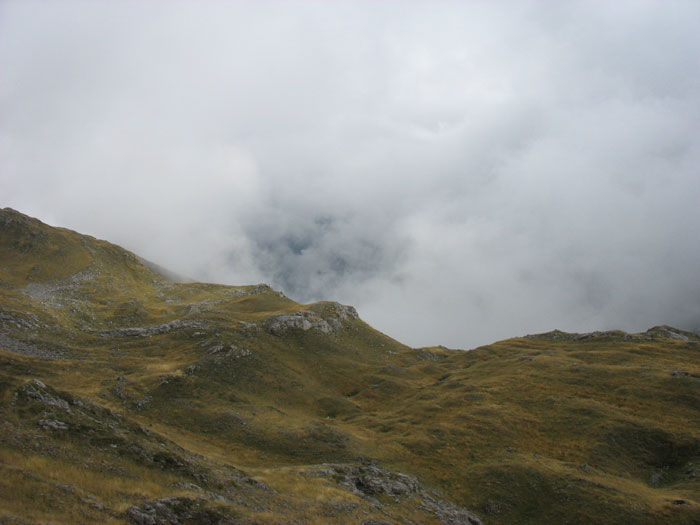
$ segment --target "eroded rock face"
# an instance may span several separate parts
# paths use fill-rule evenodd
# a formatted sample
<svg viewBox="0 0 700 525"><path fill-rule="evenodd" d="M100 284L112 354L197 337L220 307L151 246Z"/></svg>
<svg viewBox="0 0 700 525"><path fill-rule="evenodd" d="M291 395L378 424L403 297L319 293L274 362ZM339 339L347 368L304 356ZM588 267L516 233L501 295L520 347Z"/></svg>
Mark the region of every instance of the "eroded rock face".
<svg viewBox="0 0 700 525"><path fill-rule="evenodd" d="M272 334L278 336L284 335L289 329L297 329L305 331L313 329L325 333L330 333L342 328L344 322L359 318L358 314L354 307L334 303L327 308L324 316L310 310L289 314L278 315L270 317L265 320L265 326L267 331Z"/></svg>

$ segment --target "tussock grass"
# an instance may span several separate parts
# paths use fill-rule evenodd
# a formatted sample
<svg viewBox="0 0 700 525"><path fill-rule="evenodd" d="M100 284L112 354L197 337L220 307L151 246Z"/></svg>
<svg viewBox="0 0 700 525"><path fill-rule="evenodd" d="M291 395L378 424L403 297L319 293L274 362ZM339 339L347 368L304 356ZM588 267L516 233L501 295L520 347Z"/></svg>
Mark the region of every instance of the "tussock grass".
<svg viewBox="0 0 700 525"><path fill-rule="evenodd" d="M205 484L189 471L148 465L127 452L132 445L164 448L174 458L189 458L192 469L225 479L237 467L276 490L268 491L237 481L219 481L207 489L230 498L221 504L232 513L267 523L350 523L373 518L428 523L436 517L417 508L416 500L386 501L385 514L331 480L306 476L312 465L372 458L385 467L416 475L426 487L481 515L487 523L700 523L700 340L687 333L674 337L662 329L635 336L612 332L585 337L560 332L506 340L465 352L436 347L412 350L358 320L348 320L334 333L291 330L279 338L264 330L268 316L310 310L323 316L330 304L301 305L265 287L170 282L147 268L132 254L108 243L11 214L14 223L0 232L0 309L18 322L4 322L3 335L43 348L60 349L63 359L51 360L0 350L0 411L4 432L0 445L0 514L37 522L120 522L127 507L166 496L202 497L200 492L181 483ZM14 392L32 378L119 415L121 423L91 422L77 412L67 415L54 406L16 404ZM205 321L207 328L179 330L147 337L104 337L102 330L157 325L177 319ZM80 430L68 434L40 428L40 419L65 420ZM249 353L227 353L232 347Z"/></svg>

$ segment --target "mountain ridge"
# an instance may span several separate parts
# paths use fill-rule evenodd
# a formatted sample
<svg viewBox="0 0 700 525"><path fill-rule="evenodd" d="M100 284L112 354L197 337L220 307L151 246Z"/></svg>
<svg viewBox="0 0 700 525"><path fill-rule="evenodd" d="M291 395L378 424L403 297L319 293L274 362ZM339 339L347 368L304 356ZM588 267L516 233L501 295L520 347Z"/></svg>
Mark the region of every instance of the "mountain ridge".
<svg viewBox="0 0 700 525"><path fill-rule="evenodd" d="M615 331L573 335L557 331L501 341L466 352L436 347L412 349L366 325L352 308L331 302L302 305L265 285L239 286L173 282L131 253L108 242L50 226L6 208L0 211L0 394L3 430L0 445L5 480L0 483L0 519L12 523L96 521L115 523L537 523L545 520L578 523L600 520L611 523L697 522L700 518L700 372L697 365L700 337L663 325L638 335Z"/></svg>

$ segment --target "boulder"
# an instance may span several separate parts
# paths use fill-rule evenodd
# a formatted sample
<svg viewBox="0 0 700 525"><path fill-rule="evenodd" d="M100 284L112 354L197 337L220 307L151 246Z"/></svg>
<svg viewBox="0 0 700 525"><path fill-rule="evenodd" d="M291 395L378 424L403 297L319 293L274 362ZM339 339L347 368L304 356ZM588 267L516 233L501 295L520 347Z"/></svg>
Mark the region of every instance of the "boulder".
<svg viewBox="0 0 700 525"><path fill-rule="evenodd" d="M332 302L329 306L324 305L324 311L322 315L312 310L301 311L290 314L275 315L268 318L264 322L266 330L273 335L277 336L281 336L291 329L306 331L313 329L326 334L339 330L343 327L343 323L352 320L359 318L357 311L354 307Z"/></svg>

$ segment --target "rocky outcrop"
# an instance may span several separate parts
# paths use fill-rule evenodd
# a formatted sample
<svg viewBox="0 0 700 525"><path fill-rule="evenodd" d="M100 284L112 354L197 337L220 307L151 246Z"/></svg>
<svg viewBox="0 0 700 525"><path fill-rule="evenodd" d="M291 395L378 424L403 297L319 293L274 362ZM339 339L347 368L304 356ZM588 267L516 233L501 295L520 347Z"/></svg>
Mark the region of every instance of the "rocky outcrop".
<svg viewBox="0 0 700 525"><path fill-rule="evenodd" d="M266 330L270 333L277 336L281 336L291 329L297 329L305 331L312 329L320 331L324 333L328 333L332 331L331 325L324 319L312 312L299 312L299 313L284 315L278 315L266 319Z"/></svg>
<svg viewBox="0 0 700 525"><path fill-rule="evenodd" d="M350 319L358 319L359 317L357 310L353 306L347 305L343 305L339 303L332 303L328 306L331 315L341 321L344 321Z"/></svg>
<svg viewBox="0 0 700 525"><path fill-rule="evenodd" d="M400 473L391 472L374 464L368 464L359 466L346 464L325 464L316 470L315 474L321 477L326 477L345 487L355 494L362 496L372 496L383 494L401 496L418 493L422 488L416 478Z"/></svg>
<svg viewBox="0 0 700 525"><path fill-rule="evenodd" d="M215 311L215 307L223 302L222 300L207 300L188 304L183 307L183 315L189 316Z"/></svg>
<svg viewBox="0 0 700 525"><path fill-rule="evenodd" d="M46 328L45 324L41 323L40 319L34 314L27 312L22 312L24 313L2 311L0 314L0 324L4 330L15 328L34 330L40 327Z"/></svg>
<svg viewBox="0 0 700 525"><path fill-rule="evenodd" d="M58 420L50 419L40 419L37 424L44 429L55 430L66 430L69 428L68 424Z"/></svg>
<svg viewBox="0 0 700 525"><path fill-rule="evenodd" d="M267 486L242 471L229 466L212 468L212 464L203 457L192 453L170 441L165 437L142 426L118 413L67 393L57 390L37 379L33 379L15 390L12 405L25 417L35 418L34 423L48 443L52 443L51 435L70 434L73 444L91 450L101 449L103 457L119 457L137 461L142 466L168 472L213 490L241 490L245 488L267 490ZM0 435L6 429L0 422Z"/></svg>
<svg viewBox="0 0 700 525"><path fill-rule="evenodd" d="M38 401L45 405L53 407L59 408L70 414L72 411L69 405L69 400L66 399L53 389L49 387L41 381L37 379L33 379L16 391L15 396L28 400Z"/></svg>
<svg viewBox="0 0 700 525"><path fill-rule="evenodd" d="M29 283L20 291L25 295L39 302L43 305L53 308L63 308L67 306L75 306L80 304L84 301L80 297L76 295L82 282L93 280L99 275L99 269L93 264L88 267L78 272L67 278L43 283Z"/></svg>
<svg viewBox="0 0 700 525"><path fill-rule="evenodd" d="M550 332L538 334L531 334L524 336L529 339L536 339L558 341L580 341L605 339L620 340L640 340L649 338L642 335L633 334L629 334L625 332L616 330L608 331L598 331L586 333L569 333L558 330L554 330Z"/></svg>
<svg viewBox="0 0 700 525"><path fill-rule="evenodd" d="M248 349L239 347L235 345L226 345L218 344L209 348L207 355L214 356L218 358L225 358L238 359L251 356L252 355L252 351Z"/></svg>
<svg viewBox="0 0 700 525"><path fill-rule="evenodd" d="M0 349L20 354L47 359L63 359L63 353L55 349L51 349L31 343L18 340L4 334L0 333Z"/></svg>
<svg viewBox="0 0 700 525"><path fill-rule="evenodd" d="M682 341L700 341L700 336L694 333L681 330L665 325L661 326L656 326L646 331L645 334L650 337L664 337L672 339L676 339Z"/></svg>
<svg viewBox="0 0 700 525"><path fill-rule="evenodd" d="M559 341L579 341L612 340L635 341L647 341L657 337L668 338L692 342L700 342L700 337L696 334L664 325L651 328L642 333L632 334L619 330L597 331L585 333L569 333L558 330L554 330L546 333L526 335L525 337L529 339L539 339Z"/></svg>
<svg viewBox="0 0 700 525"><path fill-rule="evenodd" d="M335 303L331 303L323 308L321 312L311 310L307 310L289 314L278 315L267 318L264 323L267 331L276 336L281 336L291 329L295 329L305 331L314 329L327 334L338 330L342 327L344 322L351 320L358 319L358 314L354 307Z"/></svg>
<svg viewBox="0 0 700 525"><path fill-rule="evenodd" d="M98 334L102 337L150 337L155 335L159 335L175 331L189 329L204 329L208 325L204 321L192 320L184 321L179 319L160 324L141 327L129 327L103 331Z"/></svg>
<svg viewBox="0 0 700 525"><path fill-rule="evenodd" d="M446 356L441 354L436 353L424 348L416 349L416 357L422 360L427 361L439 361L446 358Z"/></svg>
<svg viewBox="0 0 700 525"><path fill-rule="evenodd" d="M160 499L138 506L133 506L127 510L126 516L130 523L137 525L174 525L192 523L204 525L219 525L241 523L245 523L205 507L206 501L201 499L196 500L188 498L169 497Z"/></svg>
<svg viewBox="0 0 700 525"><path fill-rule="evenodd" d="M392 496L396 498L415 496L420 498L420 508L433 514L445 525L482 525L481 520L472 513L438 497L437 493L425 489L416 478L399 472L392 472L379 466L373 462L367 462L362 465L334 464L325 464L315 470L315 475L330 479L343 486L355 494L373 500L375 496L382 495Z"/></svg>
<svg viewBox="0 0 700 525"><path fill-rule="evenodd" d="M13 404L38 403L42 405L43 420L36 422L41 428L64 429L62 425L66 425L69 429L72 423L77 423L72 426L90 425L100 422L101 426L111 426L121 424L122 416L107 408L92 404L87 400L76 397L66 392L57 390L37 379L32 379L15 390ZM56 418L60 417L61 421L57 419L49 419L48 415Z"/></svg>
<svg viewBox="0 0 700 525"><path fill-rule="evenodd" d="M422 509L432 513L438 518L443 525L482 525L482 521L477 516L466 510L458 507L448 501L434 497L424 491L421 495L422 499L420 506Z"/></svg>

